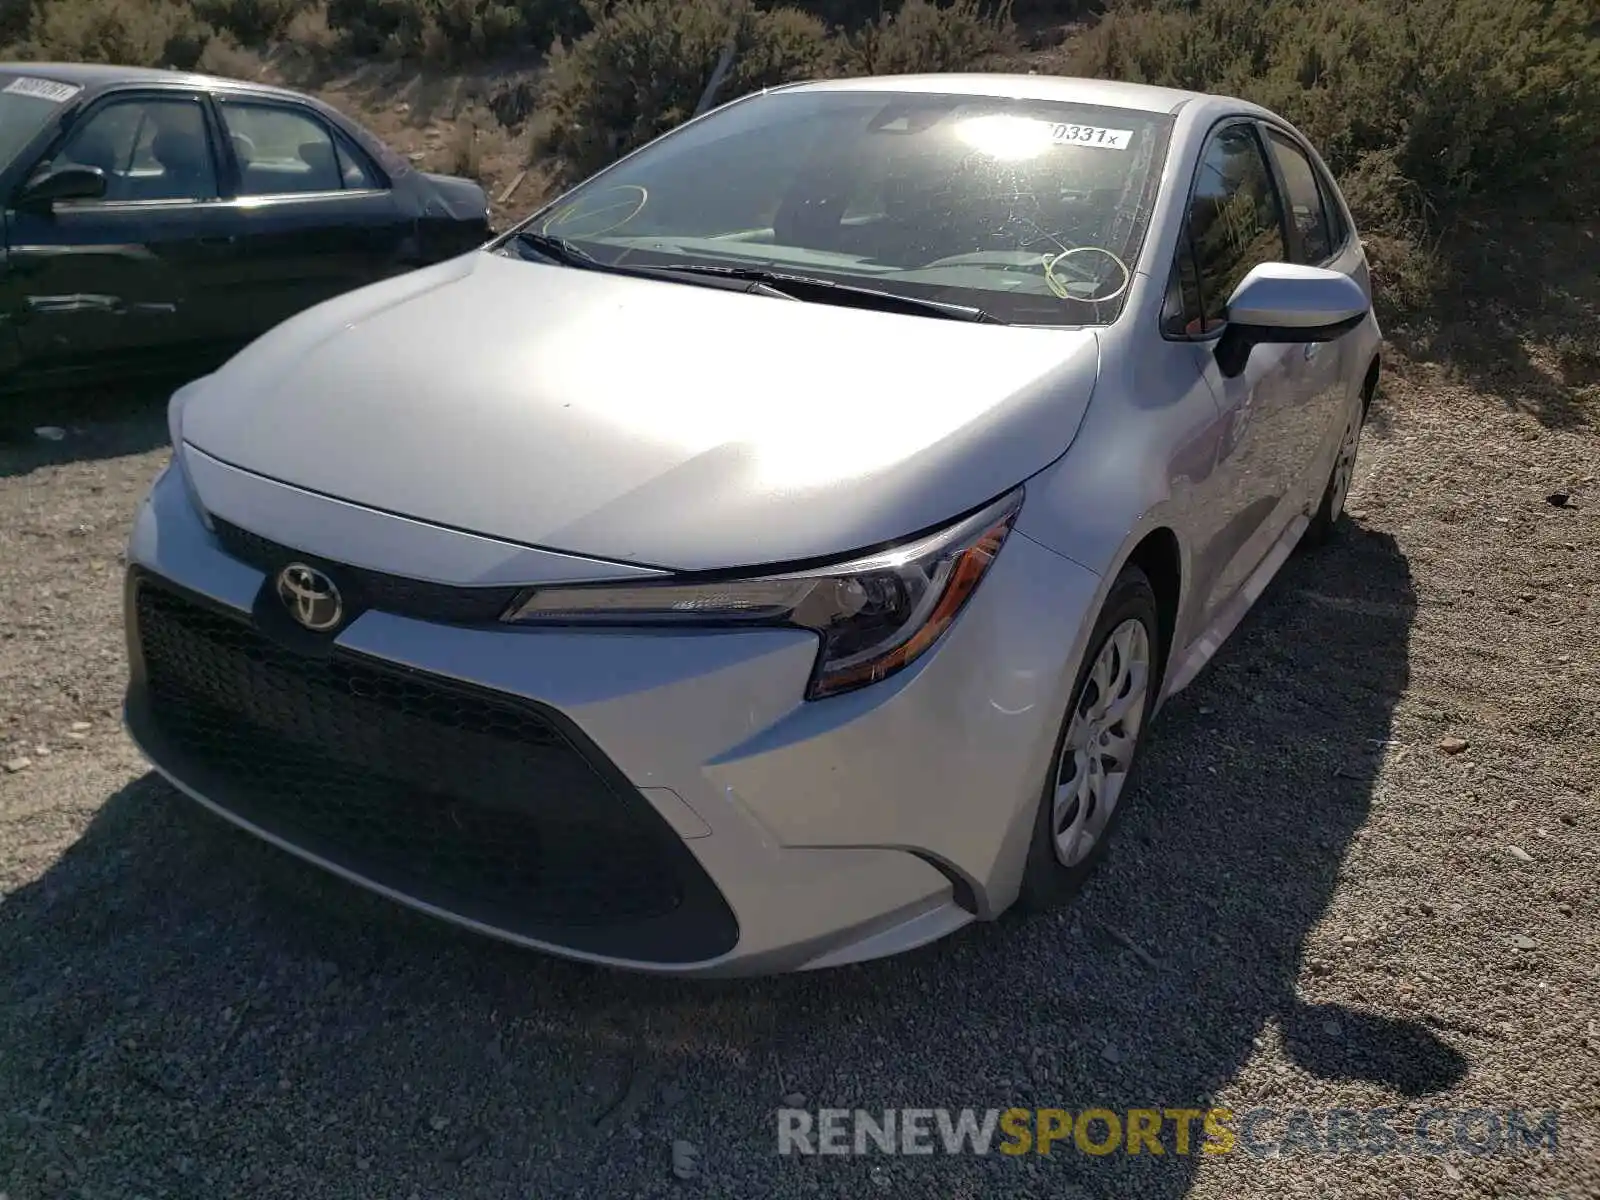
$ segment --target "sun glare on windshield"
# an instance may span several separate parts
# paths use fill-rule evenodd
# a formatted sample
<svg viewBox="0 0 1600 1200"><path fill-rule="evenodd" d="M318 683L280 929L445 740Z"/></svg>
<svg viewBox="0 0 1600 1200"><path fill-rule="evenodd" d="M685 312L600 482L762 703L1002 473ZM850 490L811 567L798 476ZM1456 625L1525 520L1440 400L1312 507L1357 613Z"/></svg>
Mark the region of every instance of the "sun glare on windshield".
<svg viewBox="0 0 1600 1200"><path fill-rule="evenodd" d="M1036 157L1050 149L1052 142L1052 124L1047 121L1007 114L989 114L960 121L953 128L956 138L973 148L998 160L1011 162L1022 161Z"/></svg>

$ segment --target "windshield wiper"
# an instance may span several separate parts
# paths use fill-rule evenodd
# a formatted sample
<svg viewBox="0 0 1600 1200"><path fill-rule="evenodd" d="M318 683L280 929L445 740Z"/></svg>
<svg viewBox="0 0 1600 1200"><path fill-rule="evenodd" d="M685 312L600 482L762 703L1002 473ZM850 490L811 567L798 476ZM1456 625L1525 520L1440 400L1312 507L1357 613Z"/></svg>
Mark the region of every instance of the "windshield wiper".
<svg viewBox="0 0 1600 1200"><path fill-rule="evenodd" d="M568 239L524 230L514 238L542 256L566 266L648 278L668 279L695 276L750 284L762 294L796 300L844 304L848 306L981 323L1004 323L981 308L914 297L877 289L762 268L700 264L621 265L600 260Z"/></svg>
<svg viewBox="0 0 1600 1200"><path fill-rule="evenodd" d="M551 235L524 231L515 234L515 240L530 247L541 256L566 266L643 278L674 280L701 286L722 287L740 284L747 285L730 289L791 300L795 297L760 280L720 274L709 276L702 273L699 278L683 279L684 272L674 267L654 267L603 261L569 240Z"/></svg>
<svg viewBox="0 0 1600 1200"><path fill-rule="evenodd" d="M666 272L714 276L761 284L801 300L843 304L848 306L981 323L1003 323L997 317L977 307L920 298L874 288L839 283L809 276L752 267L676 263L653 268Z"/></svg>
<svg viewBox="0 0 1600 1200"><path fill-rule="evenodd" d="M514 236L514 240L531 248L538 254L566 266L591 269L605 269L606 265L570 240L555 236L531 231L519 231Z"/></svg>

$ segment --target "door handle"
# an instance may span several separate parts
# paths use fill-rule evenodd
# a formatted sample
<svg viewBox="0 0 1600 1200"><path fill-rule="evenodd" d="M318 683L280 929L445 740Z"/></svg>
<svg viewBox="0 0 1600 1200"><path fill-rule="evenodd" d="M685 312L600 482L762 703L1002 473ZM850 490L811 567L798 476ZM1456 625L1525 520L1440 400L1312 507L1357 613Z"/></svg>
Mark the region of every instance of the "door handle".
<svg viewBox="0 0 1600 1200"><path fill-rule="evenodd" d="M235 245L238 240L237 235L207 235L197 239L196 244L200 247L206 249L226 249Z"/></svg>
<svg viewBox="0 0 1600 1200"><path fill-rule="evenodd" d="M1312 361L1315 357L1320 347L1320 343L1305 343L1303 354L1304 360L1308 362Z"/></svg>

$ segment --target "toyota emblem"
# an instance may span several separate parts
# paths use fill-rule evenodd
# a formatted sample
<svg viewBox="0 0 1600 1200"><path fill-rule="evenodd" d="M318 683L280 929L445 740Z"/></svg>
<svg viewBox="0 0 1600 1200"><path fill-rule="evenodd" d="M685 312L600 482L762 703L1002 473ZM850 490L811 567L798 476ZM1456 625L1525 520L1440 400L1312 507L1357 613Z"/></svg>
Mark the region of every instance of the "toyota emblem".
<svg viewBox="0 0 1600 1200"><path fill-rule="evenodd" d="M303 627L314 632L326 632L338 626L343 616L342 596L333 582L323 571L302 563L290 563L278 573L276 581L277 595L291 616Z"/></svg>

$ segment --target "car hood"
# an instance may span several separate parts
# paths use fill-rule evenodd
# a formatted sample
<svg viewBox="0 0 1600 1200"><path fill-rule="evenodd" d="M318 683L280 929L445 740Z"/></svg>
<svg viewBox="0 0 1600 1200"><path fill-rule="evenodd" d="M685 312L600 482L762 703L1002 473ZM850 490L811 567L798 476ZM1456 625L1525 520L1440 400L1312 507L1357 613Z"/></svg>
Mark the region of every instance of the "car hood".
<svg viewBox="0 0 1600 1200"><path fill-rule="evenodd" d="M238 468L354 503L503 540L593 557L679 570L719 569L824 558L889 542L942 523L1006 491L1059 456L1075 434L1097 377L1097 340L1090 331L1000 326L858 310L534 263L480 251L340 297L284 322L192 389L183 409L182 440Z"/></svg>

